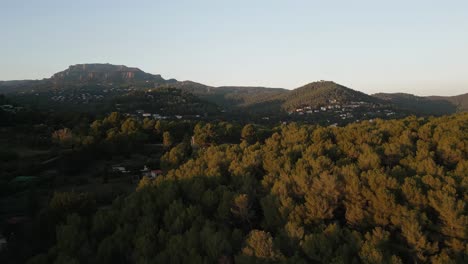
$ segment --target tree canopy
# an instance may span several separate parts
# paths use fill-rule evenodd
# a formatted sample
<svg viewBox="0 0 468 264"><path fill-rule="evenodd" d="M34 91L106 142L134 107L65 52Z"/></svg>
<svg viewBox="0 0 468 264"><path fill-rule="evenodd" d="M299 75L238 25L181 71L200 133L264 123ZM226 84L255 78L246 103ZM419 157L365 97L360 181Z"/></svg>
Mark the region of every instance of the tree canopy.
<svg viewBox="0 0 468 264"><path fill-rule="evenodd" d="M400 120L384 120L365 121L342 127L323 127L293 123L280 125L264 140L253 140L255 129L251 126L236 130L245 142L224 144L220 139L219 124L198 124L194 127L195 141L204 146L193 151L187 142L176 144L161 158L167 173L153 180L146 178L138 185L138 190L127 196L116 199L110 208L97 209L86 195L56 195L41 216L42 221L49 222L54 236L50 247L40 249L28 263L326 263L467 263L468 257L468 113L437 118L422 118L410 117ZM135 126L128 120L123 122L118 133L132 134Z"/></svg>

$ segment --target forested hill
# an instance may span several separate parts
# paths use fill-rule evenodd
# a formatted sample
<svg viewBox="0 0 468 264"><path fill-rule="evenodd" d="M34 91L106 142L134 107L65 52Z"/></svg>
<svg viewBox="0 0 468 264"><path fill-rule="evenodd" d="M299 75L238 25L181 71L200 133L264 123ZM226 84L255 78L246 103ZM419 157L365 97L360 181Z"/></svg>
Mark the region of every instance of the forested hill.
<svg viewBox="0 0 468 264"><path fill-rule="evenodd" d="M468 93L460 95L447 97L437 96L433 96L427 97L431 100L445 100L450 102L456 106L457 107L457 111L461 112L468 111Z"/></svg>
<svg viewBox="0 0 468 264"><path fill-rule="evenodd" d="M336 103L344 104L354 102L361 102L379 104L385 104L386 102L379 99L330 81L320 81L318 82L313 82L293 90L289 90L277 88L255 87L232 87L228 86L222 87L210 87L195 83L189 82L184 82L178 85L180 88L193 93L199 96L224 106L249 109L253 111L259 110L264 111L290 111L303 106L309 106L314 108L328 105L332 101Z"/></svg>
<svg viewBox="0 0 468 264"><path fill-rule="evenodd" d="M293 90L279 89L260 87L225 87L209 88L196 87L190 91L194 93L215 100L219 97L240 107L253 107L258 104L273 102L279 102L283 110L291 110L305 105L313 107L323 106L329 104L331 100L341 103L359 102L376 103L382 103L385 101L351 89L339 84L329 81L320 81L318 82L313 82Z"/></svg>
<svg viewBox="0 0 468 264"><path fill-rule="evenodd" d="M313 108L329 105L332 100L336 104L346 104L362 102L368 105L376 105L392 107L399 109L406 110L415 114L432 115L440 115L468 111L468 94L448 97L438 96L421 97L410 94L396 93L379 93L371 95L352 89L340 84L330 81L321 81L313 82L292 90L278 88L256 87L236 87L232 86L212 87L189 81L174 83L173 85L226 108L237 109L245 109L253 111L269 112L292 111L298 108L306 106Z"/></svg>
<svg viewBox="0 0 468 264"><path fill-rule="evenodd" d="M383 103L383 101L358 91L346 87L331 81L320 81L318 82L313 82L293 90L290 92L282 96L283 101L284 99L283 107L288 110L292 110L298 107L305 106L305 105L313 107L323 106L328 104L333 100L340 104L355 102L378 103Z"/></svg>
<svg viewBox="0 0 468 264"><path fill-rule="evenodd" d="M402 109L406 109L425 114L448 114L456 112L461 112L468 111L468 94L464 94L456 96L447 97L439 96L430 96L426 97L416 96L411 94L401 93L379 93L372 96L379 98L388 102Z"/></svg>
<svg viewBox="0 0 468 264"><path fill-rule="evenodd" d="M338 128L292 123L274 128L272 135L262 139L252 124L245 126L241 133L243 140L241 144L222 144L212 141L194 150L188 142L182 142L166 152L160 161L165 167L164 175L153 179L143 178L133 194L115 199L112 206L97 209L95 197L82 193L55 193L49 203L34 220L27 238L28 250L21 251L35 254L28 263L294 263L468 263L468 113L437 118L422 118L410 117L400 120L361 122ZM196 138L207 140L212 136L211 125L205 125L206 131L199 125L195 128ZM109 127L92 125L90 134L108 142L109 138L96 133ZM11 253L16 258L24 256Z"/></svg>

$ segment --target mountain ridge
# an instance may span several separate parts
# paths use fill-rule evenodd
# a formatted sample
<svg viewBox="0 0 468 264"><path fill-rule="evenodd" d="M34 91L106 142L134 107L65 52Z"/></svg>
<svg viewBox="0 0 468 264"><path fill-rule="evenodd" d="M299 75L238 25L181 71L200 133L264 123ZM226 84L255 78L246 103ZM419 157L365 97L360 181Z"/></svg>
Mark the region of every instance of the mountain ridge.
<svg viewBox="0 0 468 264"><path fill-rule="evenodd" d="M123 85L146 89L161 87L173 87L192 94L206 100L217 104L227 109L245 109L252 112L258 109L263 109L269 112L282 111L291 111L302 106L317 107L328 104L331 100L339 102L363 102L375 104L391 104L403 109L407 109L426 114L445 114L460 111L468 111L468 93L455 96L417 96L412 94L398 93L379 93L371 95L362 92L331 81L320 81L312 82L291 90L280 88L273 88L257 86L223 86L215 87L187 80L182 82L175 79L165 79L159 74L147 73L136 67L128 67L124 65L117 65L106 63L83 63L71 65L66 69L41 80L22 80L0 81L0 93L10 93L30 91L43 91L49 89L64 89L77 87L88 84L95 84L116 87Z"/></svg>
<svg viewBox="0 0 468 264"><path fill-rule="evenodd" d="M412 94L406 93L378 93L371 95L381 99L391 103L403 109L415 109L420 112L424 114L451 114L449 113L468 111L468 93L454 96L417 96Z"/></svg>
<svg viewBox="0 0 468 264"><path fill-rule="evenodd" d="M55 83L60 82L128 82L151 81L160 84L170 83L172 79L168 80L163 79L160 74L153 74L147 73L135 67L128 67L124 65L115 65L107 63L94 63L90 64L79 64L71 65L63 71L58 72L52 75L50 79Z"/></svg>

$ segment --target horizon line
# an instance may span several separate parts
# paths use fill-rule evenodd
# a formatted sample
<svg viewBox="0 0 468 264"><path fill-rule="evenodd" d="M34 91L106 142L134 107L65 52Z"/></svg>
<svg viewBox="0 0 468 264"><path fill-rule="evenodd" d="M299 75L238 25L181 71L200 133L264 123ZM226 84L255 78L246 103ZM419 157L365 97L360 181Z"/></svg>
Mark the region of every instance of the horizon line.
<svg viewBox="0 0 468 264"><path fill-rule="evenodd" d="M364 93L368 95L383 94L406 94L421 97L453 97L468 94L468 93L461 93L453 95L440 95L436 94L424 95L416 94L405 91L401 91L389 92L381 91L373 93L368 93L361 90L356 89L341 83L332 80L328 80L320 79L322 80L311 81L299 86L293 88L275 87L259 85L244 85L246 84L238 85L210 85L203 82L186 79L187 80L179 80L176 78L164 78L162 74L156 73L151 73L143 70L139 67L133 66L128 66L124 64L117 64L106 62L90 62L86 63L81 63L69 64L67 68L64 69L51 74L50 77L44 77L40 79L16 79L0 80L0 82L25 81L40 81L50 79L53 75L57 73L68 69L69 67L79 65L85 65L98 64L102 65L123 66L129 68L137 69L145 73L153 75L157 75L161 76L164 80L175 80L178 82L191 82L214 88L231 87L257 88L276 89L282 89L290 91L300 88L311 83L318 82L332 82L343 86L350 89Z"/></svg>

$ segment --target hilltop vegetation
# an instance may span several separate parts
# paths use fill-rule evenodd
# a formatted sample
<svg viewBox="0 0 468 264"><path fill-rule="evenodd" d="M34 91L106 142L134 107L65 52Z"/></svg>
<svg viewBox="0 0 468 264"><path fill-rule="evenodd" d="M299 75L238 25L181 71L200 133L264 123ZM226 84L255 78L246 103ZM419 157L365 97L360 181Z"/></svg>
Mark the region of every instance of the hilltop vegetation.
<svg viewBox="0 0 468 264"><path fill-rule="evenodd" d="M368 95L329 81L320 81L311 83L296 89L281 97L284 99L283 108L290 110L307 105L309 106L316 107L327 105L331 99L335 100L340 103L362 102L371 103L382 103L381 101Z"/></svg>
<svg viewBox="0 0 468 264"><path fill-rule="evenodd" d="M308 84L293 90L278 89L259 87L204 87L200 84L186 83L179 87L220 105L226 105L240 109L245 108L251 110L261 110L263 105L268 105L272 111L290 111L300 107L306 106L316 107L325 106L333 99L341 103L359 102L376 103L384 103L381 100L330 81L321 81Z"/></svg>
<svg viewBox="0 0 468 264"><path fill-rule="evenodd" d="M175 86L181 89L192 93L197 96L213 102L219 105L225 106L229 109L239 109L252 107L265 102L269 103L276 99L280 95L286 94L289 90L278 88L252 87L236 87L232 86L210 87L190 82L184 82L181 84Z"/></svg>
<svg viewBox="0 0 468 264"><path fill-rule="evenodd" d="M268 134L260 133L259 126L247 125L241 130L207 123L194 126L195 149L185 140L174 141L160 161L168 165L164 175L152 180L144 177L139 183L136 192L116 199L111 207L98 209L91 195L73 193L56 193L38 216L33 225L34 235L27 240L36 256L27 263L305 263L466 263L468 259L468 173L468 113L437 118L420 118L410 117L400 120L364 122L337 128L292 123L275 127ZM140 133L138 128L123 120L115 124L120 127L117 139ZM107 129L92 127L97 136L112 127L114 117L109 116L106 120ZM224 130L231 139L236 132L243 142L227 144ZM38 227L48 226L47 230Z"/></svg>
<svg viewBox="0 0 468 264"><path fill-rule="evenodd" d="M468 111L468 93L464 94L463 94L455 96L445 97L437 96L433 96L427 97L431 100L445 100L450 102L454 105L456 106L458 112Z"/></svg>
<svg viewBox="0 0 468 264"><path fill-rule="evenodd" d="M229 109L233 109L236 111L245 111L264 114L288 112L306 106L313 108L317 108L328 105L331 100L335 101L341 104L348 104L354 102L363 102L378 106L384 106L388 108L397 109L421 115L440 115L453 113L467 111L468 107L467 94L457 96L447 97L437 96L421 97L409 94L394 93L396 94L381 93L370 95L357 91L331 81L323 81L313 82L293 90L259 87L210 87L202 84L185 81L173 85L178 88L188 92Z"/></svg>
<svg viewBox="0 0 468 264"><path fill-rule="evenodd" d="M448 114L453 113L457 111L457 105L456 105L445 98L441 98L421 97L410 94L399 93L391 94L379 93L374 95L374 96L394 105L398 106L400 108L405 109L424 114L433 115Z"/></svg>

